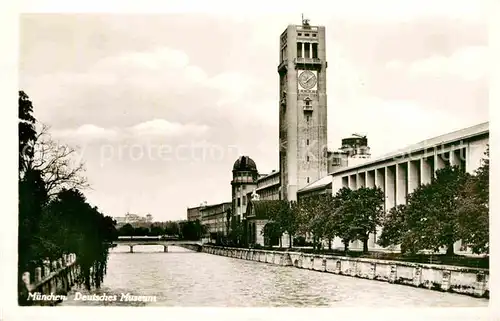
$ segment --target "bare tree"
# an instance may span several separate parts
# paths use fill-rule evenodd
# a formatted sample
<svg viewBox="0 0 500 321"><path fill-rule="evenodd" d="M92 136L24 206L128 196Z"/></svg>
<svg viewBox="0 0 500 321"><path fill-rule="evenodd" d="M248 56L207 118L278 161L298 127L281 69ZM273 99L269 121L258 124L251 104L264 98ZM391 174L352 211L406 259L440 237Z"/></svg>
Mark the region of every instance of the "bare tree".
<svg viewBox="0 0 500 321"><path fill-rule="evenodd" d="M80 158L76 149L67 145L54 141L49 132L49 127L43 124L41 129L37 134L34 145L34 157L27 161L27 168L33 170L37 170L41 171L42 175L47 191L49 197L53 196L63 188L71 189L72 188L84 189L89 187L87 179L84 175L85 169L84 164Z"/></svg>

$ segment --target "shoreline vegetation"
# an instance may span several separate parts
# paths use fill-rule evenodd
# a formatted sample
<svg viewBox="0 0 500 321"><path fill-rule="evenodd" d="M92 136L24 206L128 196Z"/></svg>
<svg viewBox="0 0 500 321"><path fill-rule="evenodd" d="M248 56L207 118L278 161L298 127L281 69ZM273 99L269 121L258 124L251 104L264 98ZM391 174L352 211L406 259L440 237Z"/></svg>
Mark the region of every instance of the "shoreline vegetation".
<svg viewBox="0 0 500 321"><path fill-rule="evenodd" d="M110 216L106 216L95 206L89 204L82 191L89 187L84 173L85 169L73 148L53 140L48 127L39 123L33 115L33 104L24 92L20 90L18 103L19 131L19 187L18 264L18 305L33 305L33 300L28 300L29 292L22 278L23 272L29 272L32 276L36 267L42 266L47 262L55 262L64 255L75 253L80 273L76 276L75 283L88 289L99 288L106 272L108 253L108 243L117 238L117 232L114 226L116 222Z"/></svg>

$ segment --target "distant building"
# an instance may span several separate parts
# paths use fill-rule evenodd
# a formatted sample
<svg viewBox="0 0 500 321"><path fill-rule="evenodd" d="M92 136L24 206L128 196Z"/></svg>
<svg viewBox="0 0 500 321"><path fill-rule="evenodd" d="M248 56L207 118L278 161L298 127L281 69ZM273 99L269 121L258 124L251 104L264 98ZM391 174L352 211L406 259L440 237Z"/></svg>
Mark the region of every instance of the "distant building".
<svg viewBox="0 0 500 321"><path fill-rule="evenodd" d="M259 200L276 200L280 199L280 175L279 171L273 171L269 174L263 176L258 179L257 184L256 192L259 196Z"/></svg>
<svg viewBox="0 0 500 321"><path fill-rule="evenodd" d="M204 206L203 204L199 206L191 208L187 208L187 220L190 221L194 221L199 220L201 223L202 219L201 214L201 210Z"/></svg>
<svg viewBox="0 0 500 321"><path fill-rule="evenodd" d="M353 134L351 137L342 139L342 144L341 151L346 154L347 158L370 158L370 149L368 146L368 141L366 136L357 134Z"/></svg>
<svg viewBox="0 0 500 321"><path fill-rule="evenodd" d="M227 231L229 222L227 219L228 210L230 210L233 202L225 202L220 204L208 205L205 206L200 209L201 215L201 223L207 226L210 239L214 240L217 238L217 234L227 235Z"/></svg>
<svg viewBox="0 0 500 321"><path fill-rule="evenodd" d="M153 223L153 216L150 214L148 214L144 217L137 214L129 213L128 213L123 217L114 217L114 218L117 223L117 227L119 228L124 225L129 224L133 226L134 227L145 227L150 225L147 225Z"/></svg>
<svg viewBox="0 0 500 321"><path fill-rule="evenodd" d="M345 152L341 151L337 151L333 152L329 151L328 154L328 159L327 163L328 173L331 173L336 170L343 167L347 167L348 165L348 156Z"/></svg>

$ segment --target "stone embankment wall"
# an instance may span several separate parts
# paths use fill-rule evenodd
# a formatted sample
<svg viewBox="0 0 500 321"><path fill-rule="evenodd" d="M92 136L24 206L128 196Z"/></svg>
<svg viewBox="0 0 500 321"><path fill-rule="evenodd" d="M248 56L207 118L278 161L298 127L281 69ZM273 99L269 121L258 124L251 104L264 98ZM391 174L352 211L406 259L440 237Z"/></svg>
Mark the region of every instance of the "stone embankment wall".
<svg viewBox="0 0 500 321"><path fill-rule="evenodd" d="M198 252L202 252L203 250L203 246L199 245L191 244L181 244L183 245L178 245L180 246L190 250Z"/></svg>
<svg viewBox="0 0 500 321"><path fill-rule="evenodd" d="M235 248L227 248L204 245L201 251L206 253L284 266L288 266L341 275L362 278L435 290L469 295L471 296L489 298L489 270L452 266L414 263L361 258L352 258L339 256L307 254L298 252L289 252L249 249Z"/></svg>
<svg viewBox="0 0 500 321"><path fill-rule="evenodd" d="M29 293L33 294L50 295L66 295L74 284L80 272L79 267L76 261L76 256L75 253L64 255L58 260L50 262L46 261L43 266L35 268L33 277L30 272L24 272L22 278L23 281L26 287L24 294L27 298ZM57 303L50 300L45 301L36 301L40 304L53 304ZM29 301L36 302L31 300Z"/></svg>

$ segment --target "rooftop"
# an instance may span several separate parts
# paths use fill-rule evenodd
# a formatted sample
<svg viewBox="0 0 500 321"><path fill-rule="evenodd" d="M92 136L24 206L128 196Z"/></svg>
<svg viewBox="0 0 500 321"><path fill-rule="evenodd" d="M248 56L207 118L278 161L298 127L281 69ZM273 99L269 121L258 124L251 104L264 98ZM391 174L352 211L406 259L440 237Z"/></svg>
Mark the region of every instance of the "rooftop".
<svg viewBox="0 0 500 321"><path fill-rule="evenodd" d="M318 180L307 185L298 191L299 193L302 192L313 190L328 186L328 185L332 183L332 179L333 179L332 175L328 175Z"/></svg>
<svg viewBox="0 0 500 321"><path fill-rule="evenodd" d="M394 158L414 153L425 149L434 148L437 146L451 143L467 139L472 137L489 133L489 122L485 122L480 124L455 131L435 137L408 146L372 159L366 159L366 162L353 166L337 169L332 174L342 173L354 169L374 164Z"/></svg>
<svg viewBox="0 0 500 321"><path fill-rule="evenodd" d="M257 168L255 163L250 157L246 156L240 156L235 162L233 166L233 171L257 171Z"/></svg>
<svg viewBox="0 0 500 321"><path fill-rule="evenodd" d="M230 205L233 203L229 202L222 202L224 203L213 204L207 205L201 208L201 211L205 211L204 210L219 206L224 205Z"/></svg>
<svg viewBox="0 0 500 321"><path fill-rule="evenodd" d="M260 181L260 180L264 180L270 177L275 176L279 174L279 171L276 171L276 170L266 175L261 176L257 179Z"/></svg>

